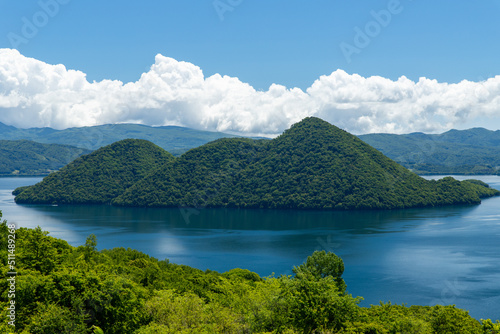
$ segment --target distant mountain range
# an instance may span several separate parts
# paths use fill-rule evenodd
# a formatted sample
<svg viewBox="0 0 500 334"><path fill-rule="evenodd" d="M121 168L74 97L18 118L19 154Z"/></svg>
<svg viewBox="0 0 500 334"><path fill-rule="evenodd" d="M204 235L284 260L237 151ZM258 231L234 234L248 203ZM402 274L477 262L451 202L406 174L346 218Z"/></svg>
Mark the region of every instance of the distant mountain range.
<svg viewBox="0 0 500 334"><path fill-rule="evenodd" d="M495 174L500 175L500 130L493 131L482 128L474 128L466 130L453 130L440 134L434 134L414 133L401 135L389 134L370 134L358 136L364 141L395 161L418 174Z"/></svg>
<svg viewBox="0 0 500 334"><path fill-rule="evenodd" d="M53 144L44 144L32 141L24 140L0 140L0 176L23 176L27 175L34 176L44 176L50 173L58 170L80 156L86 154L91 153L91 151L86 149L67 145Z"/></svg>
<svg viewBox="0 0 500 334"><path fill-rule="evenodd" d="M365 134L358 137L398 163L418 174L495 174L500 175L500 130L494 131L478 128L466 130L451 130L442 134L434 134L414 133L401 135L389 134ZM175 126L152 127L144 125L129 124L106 125L58 130L50 128L40 128L20 129L0 123L0 140L29 140L41 143L52 144L63 144L85 149L81 154L87 153L120 140L131 138L148 140L163 148L175 156L179 156L188 150L220 138L233 138L238 136L225 133L204 131ZM58 169L68 162L42 164L39 169L30 167L24 169L38 175L46 175L49 170ZM0 175L8 175L21 172L20 167L12 168L16 161L9 160L14 163L0 164ZM36 150L35 166L46 158L47 161L53 159ZM25 152L26 160L18 160L25 166L31 165L29 158L32 154L30 149ZM4 142L0 142L0 153L11 149ZM18 149L29 146L18 145Z"/></svg>
<svg viewBox="0 0 500 334"><path fill-rule="evenodd" d="M0 176L16 176L20 175L43 176L47 175L51 172L59 169L83 154L87 154L102 147L124 139L144 139L152 142L174 155L179 155L190 149L223 137L231 138L237 136L219 132L202 131L183 127L173 126L156 127L134 124L103 125L99 126L72 128L61 130L49 128L39 128L21 129L0 123Z"/></svg>
<svg viewBox="0 0 500 334"><path fill-rule="evenodd" d="M50 144L64 144L87 149L92 151L121 140L126 139L144 139L154 143L174 155L179 155L192 148L197 147L206 143L223 137L230 138L238 136L225 133L204 131L175 126L168 126L154 127L136 124L126 124L106 125L70 128L62 130L58 130L50 128L37 128L21 129L0 123L0 139L9 140L17 140L21 139Z"/></svg>
<svg viewBox="0 0 500 334"><path fill-rule="evenodd" d="M15 189L16 203L49 204L110 204L122 206L155 207L214 207L284 209L385 209L438 206L452 204L478 204L481 198L500 194L480 181L458 181L450 177L437 181L425 180L396 163L356 137L318 118L310 117L296 124L275 139L269 140L254 140L246 138L222 138L193 149L177 158L148 141L128 139L114 143L75 160L57 172L51 174L36 185Z"/></svg>

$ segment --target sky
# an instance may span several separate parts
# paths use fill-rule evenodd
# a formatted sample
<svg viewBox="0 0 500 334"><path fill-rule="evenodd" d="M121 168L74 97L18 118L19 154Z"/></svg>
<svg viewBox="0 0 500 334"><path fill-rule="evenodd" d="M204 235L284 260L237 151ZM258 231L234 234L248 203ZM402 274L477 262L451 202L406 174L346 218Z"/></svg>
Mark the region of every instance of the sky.
<svg viewBox="0 0 500 334"><path fill-rule="evenodd" d="M137 123L155 126L174 125L246 135L275 136L306 116L316 116L355 134L380 132L399 133L419 132L438 133L454 128L484 127L493 130L500 129L500 0L469 1L461 0L356 0L274 1L252 0L150 0L142 2L123 0L65 0L11 1L0 0L0 122L24 128L49 126L57 129L113 123Z"/></svg>

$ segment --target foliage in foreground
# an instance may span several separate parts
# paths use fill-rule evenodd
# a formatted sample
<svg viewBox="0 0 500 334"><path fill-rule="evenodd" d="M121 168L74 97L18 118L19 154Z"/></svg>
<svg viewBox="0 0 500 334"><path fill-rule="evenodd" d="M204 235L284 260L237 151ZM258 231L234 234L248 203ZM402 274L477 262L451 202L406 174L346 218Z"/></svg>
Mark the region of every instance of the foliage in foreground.
<svg viewBox="0 0 500 334"><path fill-rule="evenodd" d="M294 275L262 278L255 273L242 269L234 269L222 274L210 270L204 271L155 259L135 250L120 248L97 251L95 235L91 235L84 246L72 247L65 241L51 237L39 227L35 229L20 228L16 230L16 310L15 333L134 333L138 334L163 333L341 333L347 334L418 333L500 333L500 323L487 320L480 322L469 316L468 312L452 306L409 306L386 304L364 308L358 306L360 299L348 295L342 276L344 268L342 260L333 253L316 252L303 264L294 268ZM2 319L0 328L3 332L14 331L7 323L7 282L3 279L0 284ZM8 224L4 221L1 225L0 255L4 277L7 271Z"/></svg>

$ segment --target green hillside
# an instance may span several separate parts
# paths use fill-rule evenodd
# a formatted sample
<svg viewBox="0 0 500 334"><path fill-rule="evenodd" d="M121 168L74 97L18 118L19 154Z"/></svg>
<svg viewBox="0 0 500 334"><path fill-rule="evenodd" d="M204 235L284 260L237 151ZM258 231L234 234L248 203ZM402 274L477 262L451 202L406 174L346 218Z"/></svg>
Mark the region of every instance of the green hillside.
<svg viewBox="0 0 500 334"><path fill-rule="evenodd" d="M127 139L115 143L102 148L90 154L80 157L57 172L53 173L46 177L38 184L28 187L19 188L13 193L17 195L15 199L17 203L31 203L36 204L47 203L70 204L107 204L114 198L122 193L129 187L155 169L174 159L172 155L159 147L145 140Z"/></svg>
<svg viewBox="0 0 500 334"><path fill-rule="evenodd" d="M91 150L95 150L118 141L125 139L144 139L152 142L175 155L180 155L188 150L219 138L236 136L224 133L204 131L175 126L168 126L154 127L137 124L110 124L97 126L68 128L63 130L58 130L50 128L38 128L20 129L0 123L0 139L7 139L14 140L21 139L30 140L42 143L61 143Z"/></svg>
<svg viewBox="0 0 500 334"><path fill-rule="evenodd" d="M285 333L292 334L305 333L328 334L333 333L356 334L364 333L479 334L495 334L500 332L500 323L489 320L476 321L465 311L452 306L409 306L384 303L367 308L358 306L361 298L349 294L343 278L344 266L343 260L335 254L317 250L302 264L293 268L294 276L262 277L248 270L236 268L224 273L209 270L205 271L156 259L133 249L118 248L98 251L96 235L90 235L83 246L73 247L63 240L51 237L39 227L35 229L17 228L3 220L0 225L0 255L3 273L7 279L2 279L0 304L3 320L0 325L3 334L13 332L22 333L63 333L80 334L101 333L114 334L133 333L137 334L220 333ZM15 235L15 266L10 259L10 235ZM15 277L15 297L6 291L12 292L11 275L6 273L13 270L17 273ZM11 319L10 307L15 309L15 319Z"/></svg>
<svg viewBox="0 0 500 334"><path fill-rule="evenodd" d="M466 130L451 130L442 134L432 134L414 133L401 135L389 134L369 134L358 137L395 161L419 174L500 174L500 131L492 131L481 128L474 128Z"/></svg>
<svg viewBox="0 0 500 334"><path fill-rule="evenodd" d="M128 189L125 193L112 201L113 205L134 206L162 206L263 208L312 209L384 209L479 203L481 197L499 194L496 190L484 187L476 183L460 182L448 177L439 181L427 181L392 161L356 137L318 118L307 118L293 126L277 138L269 141L254 141L247 139L221 139L189 151L170 164L159 169Z"/></svg>
<svg viewBox="0 0 500 334"><path fill-rule="evenodd" d="M26 140L0 140L0 176L46 175L53 171L57 170L66 165L78 157L82 155L92 152L85 149L67 145L51 144L44 144Z"/></svg>

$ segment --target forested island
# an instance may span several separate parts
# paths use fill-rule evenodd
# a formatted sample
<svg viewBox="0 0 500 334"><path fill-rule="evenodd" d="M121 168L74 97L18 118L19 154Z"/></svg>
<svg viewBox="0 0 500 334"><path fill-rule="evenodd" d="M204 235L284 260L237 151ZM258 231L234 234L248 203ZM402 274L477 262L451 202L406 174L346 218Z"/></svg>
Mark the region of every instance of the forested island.
<svg viewBox="0 0 500 334"><path fill-rule="evenodd" d="M362 298L350 295L342 277L344 266L342 259L333 253L316 251L302 264L293 268L293 275L262 277L248 270L236 268L224 273L209 270L205 271L156 259L132 249L119 248L97 251L97 237L90 235L83 246L73 247L63 240L51 237L39 227L32 229L16 228L3 220L1 226L0 255L4 277L13 277L6 272L15 271L15 296L8 295L10 281L2 280L0 284L3 292L0 299L3 320L0 324L0 329L5 332L48 334L61 333L81 334L86 333L103 334L202 333L307 333L326 334L331 333L360 334L418 333L423 334L500 334L500 322L473 319L466 311L452 306L411 306L382 303L366 308L358 305ZM15 263L7 263L9 247L8 235L15 235ZM15 300L14 327L9 325L10 303Z"/></svg>
<svg viewBox="0 0 500 334"><path fill-rule="evenodd" d="M123 206L150 207L213 207L291 209L386 209L439 206L454 204L478 204L482 198L500 194L481 181L457 181L450 177L437 181L425 180L390 159L358 138L318 118L310 117L298 123L273 140L255 140L244 138L223 138L190 150L177 158L150 142L130 139L117 142L77 159L60 170L46 177L36 185L15 189L16 203L45 204L109 204Z"/></svg>

